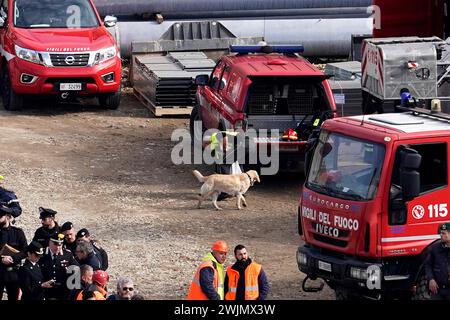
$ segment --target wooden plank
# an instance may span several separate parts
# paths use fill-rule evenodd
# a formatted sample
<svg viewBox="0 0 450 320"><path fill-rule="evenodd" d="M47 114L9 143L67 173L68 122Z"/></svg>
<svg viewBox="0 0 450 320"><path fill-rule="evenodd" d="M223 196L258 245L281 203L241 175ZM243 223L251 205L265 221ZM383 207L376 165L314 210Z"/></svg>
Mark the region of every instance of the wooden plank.
<svg viewBox="0 0 450 320"><path fill-rule="evenodd" d="M137 89L133 87L133 92L137 99L146 107L157 117L165 116L170 115L190 115L193 108L192 106L176 106L164 107L156 106L143 94Z"/></svg>

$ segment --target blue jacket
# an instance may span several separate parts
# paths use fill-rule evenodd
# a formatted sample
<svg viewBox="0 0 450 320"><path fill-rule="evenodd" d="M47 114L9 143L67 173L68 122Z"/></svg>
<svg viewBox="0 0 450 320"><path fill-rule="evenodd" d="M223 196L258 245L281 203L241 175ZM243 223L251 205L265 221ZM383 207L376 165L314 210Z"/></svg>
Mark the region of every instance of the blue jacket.
<svg viewBox="0 0 450 320"><path fill-rule="evenodd" d="M427 258L424 265L426 274L428 280L434 279L438 284L450 285L450 248L445 246L440 240L432 245Z"/></svg>

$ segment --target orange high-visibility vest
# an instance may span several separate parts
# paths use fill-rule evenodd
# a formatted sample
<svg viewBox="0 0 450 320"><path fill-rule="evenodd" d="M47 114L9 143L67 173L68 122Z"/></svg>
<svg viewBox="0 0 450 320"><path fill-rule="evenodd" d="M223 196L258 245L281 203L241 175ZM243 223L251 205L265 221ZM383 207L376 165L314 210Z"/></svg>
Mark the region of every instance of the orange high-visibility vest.
<svg viewBox="0 0 450 320"><path fill-rule="evenodd" d="M261 265L253 262L245 269L245 300L256 300L259 296L259 292L258 279L261 269ZM239 272L229 267L227 268L228 284L228 291L225 296L225 300L236 300L236 296L239 278Z"/></svg>
<svg viewBox="0 0 450 320"><path fill-rule="evenodd" d="M104 296L98 291L94 291L94 294L95 300L106 300L105 296ZM83 290L81 290L78 295L77 294L76 300L83 300Z"/></svg>
<svg viewBox="0 0 450 320"><path fill-rule="evenodd" d="M214 265L212 261L208 260L209 261L204 261L197 270L194 276L194 278L191 284L187 298L187 300L209 300L208 298L203 292L200 285L200 273L203 268L208 267L212 268L214 271L214 275L213 286L216 290L217 291L218 290L219 282L219 277L218 272Z"/></svg>

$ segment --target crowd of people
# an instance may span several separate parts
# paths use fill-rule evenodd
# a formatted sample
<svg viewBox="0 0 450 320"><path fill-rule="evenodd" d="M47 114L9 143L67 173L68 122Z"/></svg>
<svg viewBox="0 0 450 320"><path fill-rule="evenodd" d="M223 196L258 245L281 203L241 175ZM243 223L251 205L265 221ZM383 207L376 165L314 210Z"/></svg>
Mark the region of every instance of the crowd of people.
<svg viewBox="0 0 450 320"><path fill-rule="evenodd" d="M15 193L0 187L0 253L1 257L0 270L0 301L5 290L9 300L144 300L141 295L135 294L133 281L128 277L122 277L118 280L116 293L108 295L108 287L109 277L106 271L108 267L108 253L95 242L87 228L76 230L73 223L68 221L60 226L55 219L57 211L47 208L39 207L39 216L42 226L35 231L32 241L28 244L24 231L14 225L15 221L23 212Z"/></svg>

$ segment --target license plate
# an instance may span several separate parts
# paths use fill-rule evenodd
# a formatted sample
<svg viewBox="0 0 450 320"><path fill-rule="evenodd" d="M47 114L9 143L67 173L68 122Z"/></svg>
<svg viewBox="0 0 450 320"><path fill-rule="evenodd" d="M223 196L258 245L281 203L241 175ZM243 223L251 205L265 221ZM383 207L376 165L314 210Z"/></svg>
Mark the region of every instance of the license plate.
<svg viewBox="0 0 450 320"><path fill-rule="evenodd" d="M280 141L280 139L278 138L273 138L269 137L261 138L257 137L259 138L254 138L254 143L279 143Z"/></svg>
<svg viewBox="0 0 450 320"><path fill-rule="evenodd" d="M319 261L318 266L319 269L322 270L329 272L332 272L332 268L330 263L322 262L324 261Z"/></svg>
<svg viewBox="0 0 450 320"><path fill-rule="evenodd" d="M63 91L81 91L82 89L82 84L80 83L60 83L60 90Z"/></svg>

